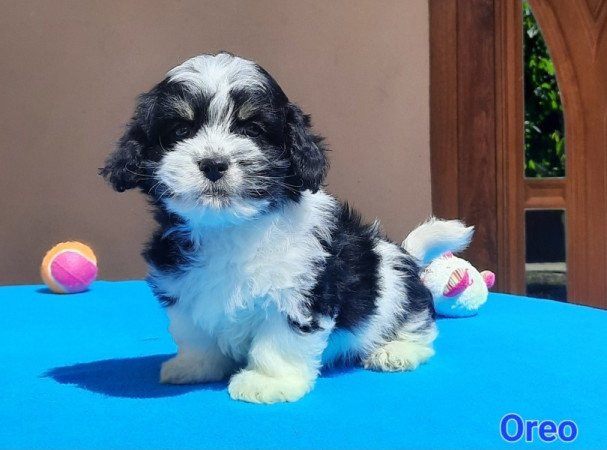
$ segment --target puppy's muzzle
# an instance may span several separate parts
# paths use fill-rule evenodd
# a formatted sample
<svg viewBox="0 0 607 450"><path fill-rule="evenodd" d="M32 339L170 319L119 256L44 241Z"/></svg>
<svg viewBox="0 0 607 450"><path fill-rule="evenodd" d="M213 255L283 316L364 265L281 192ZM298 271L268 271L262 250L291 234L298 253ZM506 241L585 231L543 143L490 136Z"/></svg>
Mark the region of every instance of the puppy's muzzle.
<svg viewBox="0 0 607 450"><path fill-rule="evenodd" d="M229 167L229 163L226 159L208 158L204 158L198 162L198 166L200 170L204 175L208 179L212 182L215 182L223 177L225 173Z"/></svg>

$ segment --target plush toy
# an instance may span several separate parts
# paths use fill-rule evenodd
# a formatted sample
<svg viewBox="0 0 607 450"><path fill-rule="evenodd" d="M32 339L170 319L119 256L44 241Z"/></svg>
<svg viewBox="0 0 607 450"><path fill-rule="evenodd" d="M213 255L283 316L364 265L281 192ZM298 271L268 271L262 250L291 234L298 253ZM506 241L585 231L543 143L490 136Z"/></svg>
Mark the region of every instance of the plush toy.
<svg viewBox="0 0 607 450"><path fill-rule="evenodd" d="M41 277L50 290L56 293L76 293L85 291L95 279L97 274L97 259L91 248L84 244L79 242L72 241L58 244L48 251L45 256L40 267Z"/></svg>
<svg viewBox="0 0 607 450"><path fill-rule="evenodd" d="M492 287L495 281L495 276L493 272L489 271L480 272L467 261L457 257L448 251L432 261L421 273L422 282L429 288L433 296L436 310L439 315L450 317L466 317L475 315L480 307L486 302L488 295L488 289Z"/></svg>

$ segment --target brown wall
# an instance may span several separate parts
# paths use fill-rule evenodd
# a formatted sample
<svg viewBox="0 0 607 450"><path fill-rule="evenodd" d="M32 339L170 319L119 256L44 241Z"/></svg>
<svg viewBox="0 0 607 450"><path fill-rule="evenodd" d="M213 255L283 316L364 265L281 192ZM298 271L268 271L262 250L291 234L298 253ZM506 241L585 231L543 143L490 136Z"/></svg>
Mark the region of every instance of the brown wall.
<svg viewBox="0 0 607 450"><path fill-rule="evenodd" d="M138 253L152 226L144 200L139 193L116 194L95 175L131 113L135 96L161 79L169 68L196 54L226 50L256 60L273 74L289 96L313 116L317 131L326 136L332 150L328 190L355 205L368 218L380 217L390 237L401 240L409 229L430 213L429 134L429 57L427 0L287 1L278 0L238 1L55 0L24 0L4 3L0 17L0 186L0 284L38 282L38 265L45 251L56 242L72 238L91 243L100 260L100 277L106 279L140 278L146 270Z"/></svg>

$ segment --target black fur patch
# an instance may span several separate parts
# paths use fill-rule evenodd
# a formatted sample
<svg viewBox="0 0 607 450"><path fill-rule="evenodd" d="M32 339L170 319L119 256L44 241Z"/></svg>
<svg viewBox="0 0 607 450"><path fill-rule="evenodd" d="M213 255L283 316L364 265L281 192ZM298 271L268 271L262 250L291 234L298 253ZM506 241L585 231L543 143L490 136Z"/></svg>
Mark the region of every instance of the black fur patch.
<svg viewBox="0 0 607 450"><path fill-rule="evenodd" d="M299 190L304 190L308 189L315 193L321 187L329 168L329 164L324 143L324 139L320 136L312 133L310 116L303 113L299 107L293 104L289 104L286 109L287 125L287 139L286 146L290 154L292 171L288 180L290 184L297 186Z"/></svg>
<svg viewBox="0 0 607 450"><path fill-rule="evenodd" d="M315 318L312 318L309 324L302 324L290 317L288 317L288 321L290 326L297 331L303 334L306 334L318 331L322 329L318 322Z"/></svg>
<svg viewBox="0 0 607 450"><path fill-rule="evenodd" d="M432 296L430 291L422 282L420 278L420 268L414 261L412 257L407 257L402 260L401 264L396 265L394 268L402 273L405 281L405 288L409 302L408 307L405 313L407 315L419 313L428 309L430 318L434 320L436 315Z"/></svg>
<svg viewBox="0 0 607 450"><path fill-rule="evenodd" d="M339 210L330 246L325 243L326 250L330 255L327 260L323 271L319 276L316 286L311 294L311 309L313 313L325 315L335 318L337 328L351 329L373 314L375 307L375 301L378 295L378 274L380 258L373 250L378 234L374 227L363 224L360 215L347 205L343 205Z"/></svg>
<svg viewBox="0 0 607 450"><path fill-rule="evenodd" d="M182 224L181 219L174 215L169 213L158 205L156 207L155 218L160 225L146 246L142 254L148 265L152 266L158 271L176 276L186 269L189 259L188 255L191 253L193 244L186 233L179 231L169 232ZM168 296L158 289L152 277L148 277L147 281L156 296L163 306L169 306L176 303L177 299Z"/></svg>
<svg viewBox="0 0 607 450"><path fill-rule="evenodd" d="M159 270L168 272L176 271L188 261L187 254L191 251L192 243L189 238L185 233L176 231L166 233L180 225L180 220L174 215L170 214L160 207L154 216L160 225L150 241L147 245L142 254L147 262L155 267Z"/></svg>

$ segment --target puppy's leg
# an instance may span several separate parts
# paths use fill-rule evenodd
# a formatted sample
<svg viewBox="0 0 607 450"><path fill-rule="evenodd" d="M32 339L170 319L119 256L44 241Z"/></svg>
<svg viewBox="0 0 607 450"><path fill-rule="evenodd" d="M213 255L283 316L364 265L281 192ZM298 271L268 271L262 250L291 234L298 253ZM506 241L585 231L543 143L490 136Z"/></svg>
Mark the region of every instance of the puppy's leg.
<svg viewBox="0 0 607 450"><path fill-rule="evenodd" d="M426 361L435 354L432 344L438 333L434 322L427 322L421 328L415 322L403 325L394 338L381 344L368 355L362 361L365 368L379 371L402 371L413 370Z"/></svg>
<svg viewBox="0 0 607 450"><path fill-rule="evenodd" d="M272 403L298 400L312 389L320 368L322 353L327 344L328 337L334 325L332 320L324 320L319 330L301 331L289 324L286 318L277 314L265 321L252 341L247 367L232 377L228 389L233 399L256 403Z"/></svg>
<svg viewBox="0 0 607 450"><path fill-rule="evenodd" d="M178 354L174 357L162 364L160 375L160 383L171 384L190 384L217 381L225 378L236 369L236 363L228 357L222 354L215 340L202 330L196 327L189 319L171 311L169 315L171 322L169 329L178 347Z"/></svg>

